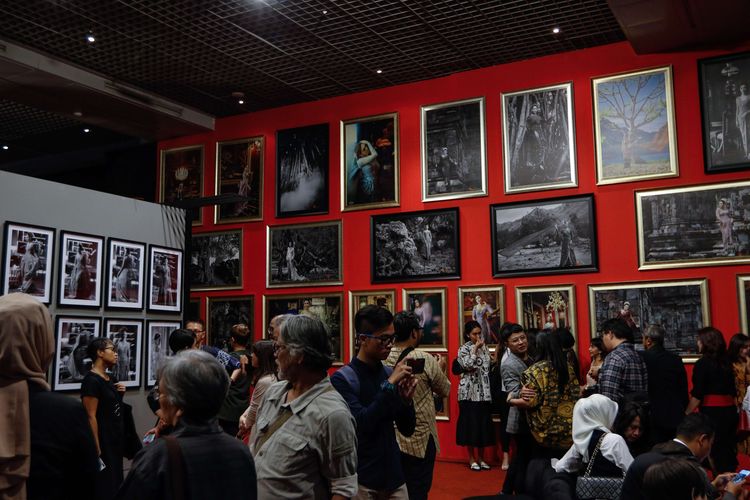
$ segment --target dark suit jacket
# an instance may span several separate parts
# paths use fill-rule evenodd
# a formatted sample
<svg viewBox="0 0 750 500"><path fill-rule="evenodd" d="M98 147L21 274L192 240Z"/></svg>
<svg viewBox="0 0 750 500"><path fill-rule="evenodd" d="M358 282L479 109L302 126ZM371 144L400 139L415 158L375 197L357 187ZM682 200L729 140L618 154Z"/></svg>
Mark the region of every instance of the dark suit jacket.
<svg viewBox="0 0 750 500"><path fill-rule="evenodd" d="M688 403L688 387L686 370L680 357L658 345L641 353L648 372L648 390L650 405L651 420L662 428L674 431L684 417L684 411Z"/></svg>

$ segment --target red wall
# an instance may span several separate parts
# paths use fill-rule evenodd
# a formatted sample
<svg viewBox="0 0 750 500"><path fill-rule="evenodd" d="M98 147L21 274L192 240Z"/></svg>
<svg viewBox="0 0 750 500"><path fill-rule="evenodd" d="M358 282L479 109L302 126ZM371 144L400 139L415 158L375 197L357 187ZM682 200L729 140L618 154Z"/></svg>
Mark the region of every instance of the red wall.
<svg viewBox="0 0 750 500"><path fill-rule="evenodd" d="M447 287L448 351L453 358L459 346L457 288L463 286L502 284L506 287L506 319L515 320L515 286L575 284L579 349L583 365L588 364L589 327L587 285L631 281L708 278L712 324L729 336L740 329L735 275L748 270L747 266L721 266L645 271L638 271L633 190L721 182L749 178L748 171L711 175L704 175L698 92L697 59L720 54L716 51L637 56L627 42L456 74L448 77L216 120L216 132L161 142L159 149L201 144L205 147L204 195L213 195L215 142L259 135L265 136L264 221L214 226L212 208L203 209L204 224L194 232L240 227L244 228L244 290L238 291L195 293L193 297L201 297L204 315L207 296L254 294L255 303L254 337L263 337L262 312L263 295L314 292L342 292L347 303L347 290L396 289L396 304L400 304L403 287ZM591 78L672 64L680 177L676 178L601 186L596 186ZM540 199L594 192L598 225L599 273L493 279L491 274L489 204ZM503 193L500 115L501 92L509 92L573 81L579 187L509 195ZM420 157L420 106L480 96L486 98L486 133L489 197L426 203L421 202ZM370 215L390 212L422 210L460 206L462 280L370 285ZM400 181L401 207L340 213L340 120L394 112L400 115ZM344 286L267 290L265 286L265 225L323 221L343 219L344 251ZM330 123L330 211L329 215L275 219L275 134L276 130L325 122ZM443 458L462 459L466 452L455 445L455 425L458 410L455 390L458 380L451 375L454 390L450 400L450 421L438 423ZM343 336L348 339L348 302L344 307ZM350 351L347 339L345 360Z"/></svg>

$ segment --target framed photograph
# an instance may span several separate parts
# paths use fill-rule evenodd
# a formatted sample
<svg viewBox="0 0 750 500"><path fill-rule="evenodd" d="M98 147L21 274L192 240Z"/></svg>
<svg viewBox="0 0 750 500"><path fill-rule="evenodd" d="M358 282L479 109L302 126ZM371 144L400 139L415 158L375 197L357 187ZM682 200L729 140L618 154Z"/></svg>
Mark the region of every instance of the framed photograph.
<svg viewBox="0 0 750 500"><path fill-rule="evenodd" d="M747 334L750 332L750 275L741 275L737 277L738 296L739 300L740 320L741 331Z"/></svg>
<svg viewBox="0 0 750 500"><path fill-rule="evenodd" d="M218 142L216 148L215 195L236 194L245 197L244 201L232 204L216 205L214 215L216 224L262 220L264 148L264 138L261 136L230 141Z"/></svg>
<svg viewBox="0 0 750 500"><path fill-rule="evenodd" d="M600 325L608 319L617 318L623 319L633 330L637 344L642 342L643 333L650 325L659 324L666 330L665 348L679 355L687 362L695 362L699 357L697 350L697 330L711 324L708 297L708 283L706 279L673 281L620 283L612 284L588 285L591 328L591 336L600 335Z"/></svg>
<svg viewBox="0 0 750 500"><path fill-rule="evenodd" d="M727 183L635 192L637 238L638 236L639 270L730 264L741 264L750 263L750 181Z"/></svg>
<svg viewBox="0 0 750 500"><path fill-rule="evenodd" d="M62 231L61 235L58 289L58 305L62 307L101 307L102 271L104 256L104 239L97 236Z"/></svg>
<svg viewBox="0 0 750 500"><path fill-rule="evenodd" d="M487 175L485 137L484 97L460 101L421 107L421 146L422 202L482 196L487 195Z"/></svg>
<svg viewBox="0 0 750 500"><path fill-rule="evenodd" d="M395 298L395 290L364 290L362 291L349 291L349 330L350 354L354 355L356 342L355 335L354 318L357 312L362 308L368 305L377 305L386 309L393 314L397 313Z"/></svg>
<svg viewBox="0 0 750 500"><path fill-rule="evenodd" d="M171 332L182 327L181 322L159 321L154 321L148 320L147 325L146 358L146 387L153 387L157 382L157 374L163 363L166 358L172 355L168 342Z"/></svg>
<svg viewBox="0 0 750 500"><path fill-rule="evenodd" d="M159 202L172 205L185 199L194 198L199 198L203 196L203 180L204 150L203 145L177 148L161 151L160 182L160 193ZM199 226L202 222L202 209L197 209L197 220L192 223Z"/></svg>
<svg viewBox="0 0 750 500"><path fill-rule="evenodd" d="M593 79L595 139L597 159L597 184L601 185L679 176L677 153L671 66Z"/></svg>
<svg viewBox="0 0 750 500"><path fill-rule="evenodd" d="M106 307L139 310L143 309L144 283L146 255L146 248L145 244L109 238L108 243L107 289Z"/></svg>
<svg viewBox="0 0 750 500"><path fill-rule="evenodd" d="M207 339L208 345L220 348L227 347L232 326L236 324L246 324L250 329L252 338L257 337L253 334L254 326L254 295L238 296L207 297L206 312Z"/></svg>
<svg viewBox="0 0 750 500"><path fill-rule="evenodd" d="M343 281L342 250L342 221L332 221L330 222L281 226L267 226L267 275L266 284L268 288L310 286L317 285L341 285Z"/></svg>
<svg viewBox="0 0 750 500"><path fill-rule="evenodd" d="M392 113L341 122L341 210L346 211L399 206L399 144L398 113Z"/></svg>
<svg viewBox="0 0 750 500"><path fill-rule="evenodd" d="M540 330L547 329L568 328L577 339L575 296L575 288L572 284L562 286L528 287L516 287L516 294L517 322L526 329L533 328Z"/></svg>
<svg viewBox="0 0 750 500"><path fill-rule="evenodd" d="M189 300L185 314L186 321L194 319L199 319L201 316L201 298L192 298Z"/></svg>
<svg viewBox="0 0 750 500"><path fill-rule="evenodd" d="M100 336L101 320L96 317L85 317L58 315L56 319L56 345L52 379L53 379L53 389L57 391L80 390L81 383L84 377L91 369L92 361L88 356L86 351L90 341Z"/></svg>
<svg viewBox="0 0 750 500"><path fill-rule="evenodd" d="M327 214L329 210L329 124L321 124L277 131L276 180L276 216L281 217L317 214Z"/></svg>
<svg viewBox="0 0 750 500"><path fill-rule="evenodd" d="M193 234L190 247L189 283L191 292L211 290L238 289L242 287L242 253L243 235L241 229L227 231Z"/></svg>
<svg viewBox="0 0 750 500"><path fill-rule="evenodd" d="M118 358L116 364L112 369L112 373L117 382L121 382L127 387L140 387L142 378L141 373L141 354L143 350L143 321L115 318L105 319L105 337L110 339L114 344Z"/></svg>
<svg viewBox="0 0 750 500"><path fill-rule="evenodd" d="M546 275L598 271L598 261L595 212L593 194L579 196L491 205L490 213L493 277L529 275Z"/></svg>
<svg viewBox="0 0 750 500"><path fill-rule="evenodd" d="M517 92L502 94L502 121L505 193L556 189L578 186L576 161L572 93L572 83L557 85Z"/></svg>
<svg viewBox="0 0 750 500"><path fill-rule="evenodd" d="M442 398L442 408L436 408L436 421L450 421L450 396ZM433 352L432 355L436 357L441 356L445 358L448 362L446 364L444 368L444 374L450 378L449 372L450 368L451 361L447 351L441 352ZM433 392L433 398L437 395Z"/></svg>
<svg viewBox="0 0 750 500"><path fill-rule="evenodd" d="M151 245L149 249L149 281L148 310L155 312L181 312L182 306L183 284L183 251Z"/></svg>
<svg viewBox="0 0 750 500"><path fill-rule="evenodd" d="M446 303L446 288L436 288L434 289L406 289L402 290L403 304L403 310L411 311L416 315L423 330L419 348L426 351L447 350L447 342L446 335L447 329L446 316L447 312Z"/></svg>
<svg viewBox="0 0 750 500"><path fill-rule="evenodd" d="M371 217L371 283L456 279L460 278L460 256L458 207L438 210L390 214Z"/></svg>
<svg viewBox="0 0 750 500"><path fill-rule="evenodd" d="M342 326L343 322L343 294L339 293L331 294L307 294L285 295L264 295L263 314L263 326L267 325L272 318L281 314L290 314L294 315L303 314L315 316L322 320L329 329L334 365L340 366L344 363L343 338Z"/></svg>
<svg viewBox="0 0 750 500"><path fill-rule="evenodd" d="M25 293L37 299L42 303L49 304L51 300L55 230L50 228L22 224L6 221L4 228L4 238L3 277L2 294L17 293Z"/></svg>
<svg viewBox="0 0 750 500"><path fill-rule="evenodd" d="M699 60L698 62L704 157L704 169L707 174L750 168L750 52L746 52Z"/></svg>
<svg viewBox="0 0 750 500"><path fill-rule="evenodd" d="M483 340L490 350L497 347L500 340L500 328L505 321L505 286L462 287L458 289L458 309L460 313L458 328L460 346L464 343L463 338L464 324L470 321L477 321L481 327Z"/></svg>

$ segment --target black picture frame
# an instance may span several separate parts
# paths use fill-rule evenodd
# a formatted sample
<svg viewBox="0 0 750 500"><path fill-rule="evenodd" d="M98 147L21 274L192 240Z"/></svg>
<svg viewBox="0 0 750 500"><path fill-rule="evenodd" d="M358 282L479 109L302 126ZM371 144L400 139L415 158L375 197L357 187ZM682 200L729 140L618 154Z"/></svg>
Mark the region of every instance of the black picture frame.
<svg viewBox="0 0 750 500"><path fill-rule="evenodd" d="M491 251L493 277L525 276L593 272L598 271L598 258L594 198L592 194L508 203L490 205ZM549 250L558 242L560 250Z"/></svg>
<svg viewBox="0 0 750 500"><path fill-rule="evenodd" d="M276 217L287 217L317 214L327 214L329 210L329 185L330 179L329 150L330 131L328 123L320 124L280 130L276 131ZM301 180L305 183L300 186Z"/></svg>
<svg viewBox="0 0 750 500"><path fill-rule="evenodd" d="M104 279L103 271L106 252L104 237L72 231L61 230L60 234L59 255L59 264L57 290L57 306L68 308L100 308L103 302L103 295L102 291ZM70 296L71 287L75 286L69 281L74 279L79 283L87 281L86 285L77 284L74 297ZM83 249L88 254L75 255L75 249ZM88 294L90 298L81 298L78 294ZM68 242L72 242L69 249ZM91 285L92 275L94 283ZM67 271L70 266L70 273ZM84 243L88 247L83 247Z"/></svg>
<svg viewBox="0 0 750 500"><path fill-rule="evenodd" d="M190 288L191 292L215 290L241 289L243 285L243 229L232 229L221 231L196 233L192 235L188 269Z"/></svg>
<svg viewBox="0 0 750 500"><path fill-rule="evenodd" d="M329 285L343 285L343 227L341 219L317 223L288 225L280 226L267 226L267 251L266 288L272 288Z"/></svg>
<svg viewBox="0 0 750 500"><path fill-rule="evenodd" d="M173 313L180 314L182 311L182 306L185 274L184 269L184 253L182 250L154 245L149 245L148 254L149 263L148 268L148 280L145 285L148 287L147 292L147 311L157 313ZM154 274L156 265L154 264L155 252L160 252L161 254L174 255L177 262L174 276L177 278L177 284L174 290L174 304L163 303L159 298L159 292L154 290L159 286Z"/></svg>
<svg viewBox="0 0 750 500"><path fill-rule="evenodd" d="M230 296L207 297L206 304L206 339L209 346L220 348L228 347L231 327L236 324L242 323L247 325L250 329L252 338L257 338L253 335L255 312L255 295Z"/></svg>
<svg viewBox="0 0 750 500"><path fill-rule="evenodd" d="M168 344L168 338L170 333L174 330L182 327L182 322L173 320L147 320L145 336L145 348L143 378L147 388L153 387L157 381L156 373L157 374L163 360L173 355ZM158 344L154 341L155 334L159 334L159 340ZM159 328L156 332L151 330Z"/></svg>
<svg viewBox="0 0 750 500"><path fill-rule="evenodd" d="M139 311L144 309L146 268L147 255L145 243L110 237L107 242L106 276L104 300L105 308L109 310L120 310ZM140 257L134 268L128 268L137 272L136 280L138 284L138 290L133 293L128 288L132 288L132 271L129 277L124 277L122 267L124 256L120 262L113 248L117 245L126 248L140 251ZM130 285L124 293L128 296L134 295L136 299L134 302L117 300L118 290L122 288L122 279L128 280ZM115 280L114 272L115 268L119 269Z"/></svg>
<svg viewBox="0 0 750 500"><path fill-rule="evenodd" d="M707 175L750 168L750 86L750 51L722 56L702 59L698 60L699 92L704 159L704 170ZM747 87L747 99L742 100L747 110L744 136L737 123L738 99L741 95L742 84Z"/></svg>
<svg viewBox="0 0 750 500"><path fill-rule="evenodd" d="M377 215L371 216L371 283L407 282L460 279L461 275L459 208L446 208L446 209ZM442 240L443 245L436 244ZM400 241L394 242L397 237Z"/></svg>
<svg viewBox="0 0 750 500"><path fill-rule="evenodd" d="M115 379L129 389L141 387L143 376L143 366L142 357L144 350L144 320L139 318L121 317L108 317L104 319L101 337L112 341L118 354L118 363L111 369ZM117 337L122 334L133 337L134 342L124 339L128 344L127 351L120 349L121 341ZM112 331L117 324L121 327L121 331ZM125 361L128 366L122 366Z"/></svg>
<svg viewBox="0 0 750 500"><path fill-rule="evenodd" d="M2 268L0 272L2 276L2 287L0 291L0 295L12 293L26 293L45 304L50 304L52 300L52 294L54 271L54 257L56 232L54 228L10 221L5 221L4 227ZM45 288L39 293L31 293L23 291L24 287L21 265L23 258L20 254L20 247L18 239L14 243L15 231L19 233L36 233L35 242L39 245L39 238L43 236L48 238L42 250L42 255L37 258L43 262L36 267L35 278L31 288L27 288L30 291L38 291L40 282ZM41 282L37 279L42 270ZM24 251L28 242L24 241ZM14 251L11 251L11 246L14 246Z"/></svg>
<svg viewBox="0 0 750 500"><path fill-rule="evenodd" d="M100 338L102 334L102 322L100 317L62 314L55 316L55 353L52 368L52 388L56 391L79 391L82 379L90 369L92 364L86 353L88 343L95 338ZM92 331L88 329L81 330L82 325L93 327ZM75 335L74 344L70 344L70 337ZM77 328L76 332L72 330L74 324Z"/></svg>

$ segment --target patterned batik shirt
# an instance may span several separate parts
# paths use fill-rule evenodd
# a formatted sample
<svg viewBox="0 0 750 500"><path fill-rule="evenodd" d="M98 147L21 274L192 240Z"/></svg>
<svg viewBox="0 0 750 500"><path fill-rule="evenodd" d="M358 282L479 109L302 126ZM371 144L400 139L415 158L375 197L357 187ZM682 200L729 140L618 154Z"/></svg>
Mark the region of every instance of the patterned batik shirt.
<svg viewBox="0 0 750 500"><path fill-rule="evenodd" d="M477 402L485 401L492 402L489 378L490 359L488 347L484 346L474 352L474 344L471 342L467 342L459 348L458 355L459 364L466 370L471 370L463 373L462 372L458 390L458 400L461 401L465 400Z"/></svg>

